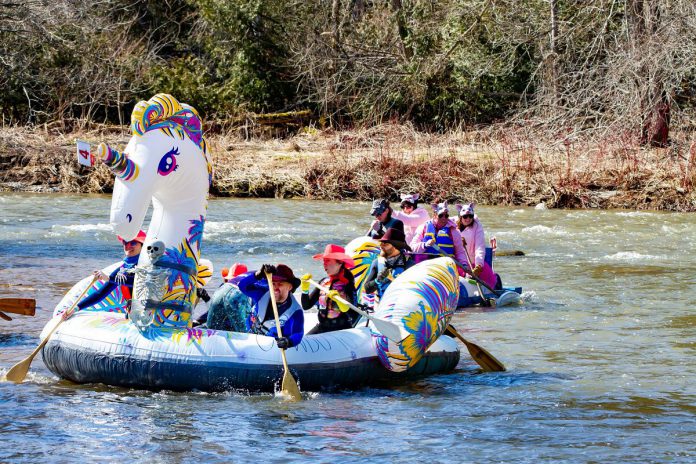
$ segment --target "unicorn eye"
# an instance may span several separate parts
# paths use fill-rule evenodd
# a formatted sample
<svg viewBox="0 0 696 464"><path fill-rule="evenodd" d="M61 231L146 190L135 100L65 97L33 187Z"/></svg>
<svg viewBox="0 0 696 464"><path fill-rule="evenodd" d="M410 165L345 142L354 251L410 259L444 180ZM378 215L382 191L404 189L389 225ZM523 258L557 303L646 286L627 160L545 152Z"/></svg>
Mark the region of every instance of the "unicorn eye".
<svg viewBox="0 0 696 464"><path fill-rule="evenodd" d="M158 175L166 176L175 171L178 167L175 155L179 155L178 148L175 147L166 153L161 159L158 166Z"/></svg>

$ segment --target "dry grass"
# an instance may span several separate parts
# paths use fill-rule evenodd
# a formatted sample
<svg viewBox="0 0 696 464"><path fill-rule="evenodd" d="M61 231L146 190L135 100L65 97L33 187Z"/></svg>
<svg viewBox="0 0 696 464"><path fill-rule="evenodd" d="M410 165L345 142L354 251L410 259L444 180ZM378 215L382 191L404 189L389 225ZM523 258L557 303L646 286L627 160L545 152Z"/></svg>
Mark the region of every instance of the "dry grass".
<svg viewBox="0 0 696 464"><path fill-rule="evenodd" d="M290 138L265 141L242 139L233 134L215 134L208 137L216 171L212 193L219 196L272 197L303 197L327 199L371 199L377 197L397 198L400 192L421 192L427 199L444 198L489 204L530 205L545 202L550 207L625 208L696 211L695 178L696 142L690 143L688 134L678 138L669 149L642 150L631 138L623 136L597 141L586 141L561 137L548 141L526 132L524 128L492 128L476 131L457 131L442 135L421 133L406 125L385 125L342 132L306 130ZM93 126L67 130L62 127L0 128L0 189L97 193L109 193L113 186L112 176L102 165L93 170L80 167L75 160L74 139L81 138L95 143L105 141L121 149L128 142L128 134L119 127Z"/></svg>

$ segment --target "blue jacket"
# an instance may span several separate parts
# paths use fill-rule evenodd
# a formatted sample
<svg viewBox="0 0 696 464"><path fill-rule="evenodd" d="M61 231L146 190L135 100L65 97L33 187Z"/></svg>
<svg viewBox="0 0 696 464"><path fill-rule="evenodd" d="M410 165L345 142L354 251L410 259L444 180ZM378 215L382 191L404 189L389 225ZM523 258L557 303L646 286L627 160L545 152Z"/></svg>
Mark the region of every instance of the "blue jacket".
<svg viewBox="0 0 696 464"><path fill-rule="evenodd" d="M257 280L253 272L248 272L238 283L239 290L254 301L254 307L246 320L247 332L255 333L277 338L278 336L267 282L263 280ZM289 339L290 346L295 346L301 342L304 332L304 317L302 308L291 293L285 302L278 305L278 312L283 336Z"/></svg>
<svg viewBox="0 0 696 464"><path fill-rule="evenodd" d="M109 275L109 279L104 285L95 292L85 298L78 303L77 308L82 309L96 305L109 295L114 290L119 286L125 286L132 292L135 274L131 272L125 272L134 269L138 262L139 255L124 258L123 263ZM125 282L121 283L116 280L116 276L124 270L126 277Z"/></svg>

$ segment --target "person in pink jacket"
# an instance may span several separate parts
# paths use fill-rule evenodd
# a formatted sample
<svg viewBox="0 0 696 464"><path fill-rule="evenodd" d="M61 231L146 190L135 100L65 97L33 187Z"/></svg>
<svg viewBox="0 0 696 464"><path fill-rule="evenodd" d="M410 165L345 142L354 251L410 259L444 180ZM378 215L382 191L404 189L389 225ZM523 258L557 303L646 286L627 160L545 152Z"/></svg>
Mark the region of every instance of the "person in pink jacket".
<svg viewBox="0 0 696 464"><path fill-rule="evenodd" d="M495 288L497 278L492 268L485 261L486 244L485 239L484 228L480 221L474 212L474 202L467 205L456 205L459 212L459 216L457 222L457 228L460 233L472 267L472 274L478 277L492 288ZM468 260L462 263L468 263Z"/></svg>
<svg viewBox="0 0 696 464"><path fill-rule="evenodd" d="M401 211L396 211L391 216L402 221L404 225L404 230L406 239L406 243L410 243L414 236L417 228L429 220L430 216L426 209L418 206L419 194L401 194Z"/></svg>
<svg viewBox="0 0 696 464"><path fill-rule="evenodd" d="M432 218L418 227L410 244L418 262L431 258L442 253L447 256L452 257L464 266L466 266L466 256L462 242L461 235L455 223L449 219L449 214L447 202L432 205L434 213ZM464 271L459 267L459 274L464 276Z"/></svg>

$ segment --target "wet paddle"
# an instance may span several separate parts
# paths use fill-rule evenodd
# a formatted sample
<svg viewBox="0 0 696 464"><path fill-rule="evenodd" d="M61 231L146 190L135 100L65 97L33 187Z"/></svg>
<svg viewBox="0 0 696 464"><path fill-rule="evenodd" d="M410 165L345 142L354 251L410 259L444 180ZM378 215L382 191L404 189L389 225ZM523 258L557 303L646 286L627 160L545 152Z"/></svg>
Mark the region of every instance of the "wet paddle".
<svg viewBox="0 0 696 464"><path fill-rule="evenodd" d="M70 307L70 308L61 315L58 321L53 328L44 339L30 355L25 359L14 365L5 375L4 380L8 380L17 383L22 383L26 376L30 366L34 358L42 349L46 345L50 338L56 330L63 322L71 317L74 313L73 309L84 296L98 278L96 274L90 282Z"/></svg>
<svg viewBox="0 0 696 464"><path fill-rule="evenodd" d="M284 368L284 372L281 389L283 395L295 401L300 401L302 397L297 384L289 369L286 357L285 349L281 349L281 355ZM266 276L268 283L270 297L275 319L277 332L279 337L283 337L273 286L272 277L270 273L266 272Z"/></svg>
<svg viewBox="0 0 696 464"><path fill-rule="evenodd" d="M385 320L376 318L368 313L347 301L339 296L334 297L334 299L339 302L347 306L359 314L365 316L368 320L372 321L375 327L380 333L396 343L399 343L409 335L407 334L402 334L400 328L395 324ZM308 282L328 294L329 288L309 279Z"/></svg>
<svg viewBox="0 0 696 464"><path fill-rule="evenodd" d="M35 299L23 298L0 298L0 311L16 314L31 316L35 316L36 301Z"/></svg>
<svg viewBox="0 0 696 464"><path fill-rule="evenodd" d="M505 366L486 350L476 344L465 339L452 325L448 325L446 331L455 336L465 345L474 361L486 372L500 372L506 370Z"/></svg>

